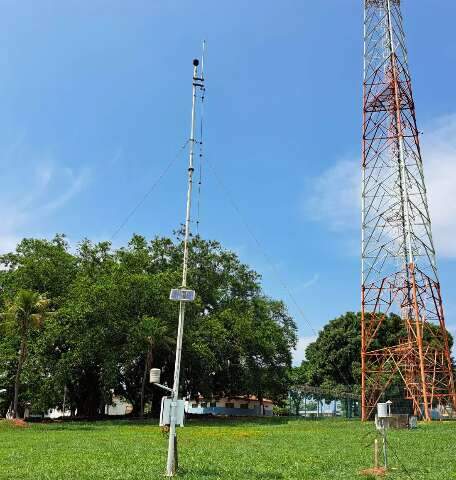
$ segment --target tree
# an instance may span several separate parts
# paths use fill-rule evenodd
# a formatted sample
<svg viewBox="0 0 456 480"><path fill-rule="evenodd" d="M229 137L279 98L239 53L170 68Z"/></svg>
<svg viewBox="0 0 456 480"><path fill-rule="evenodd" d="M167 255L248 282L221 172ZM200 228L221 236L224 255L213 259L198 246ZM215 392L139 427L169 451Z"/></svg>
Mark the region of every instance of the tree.
<svg viewBox="0 0 456 480"><path fill-rule="evenodd" d="M77 259L70 251L64 235L56 235L52 240L27 238L18 243L14 252L0 256L0 311L5 311L20 290L29 290L45 295L50 301L49 310L57 311L65 300L77 270ZM54 361L58 353L58 345L53 345L51 339L63 335L62 327L54 316L50 316L41 328L32 330L28 340L27 363L23 366L21 396L36 407L55 406L56 395L60 393L60 377L54 368ZM13 335L12 329L0 331L0 376L7 391L5 395L0 396L0 411L4 415L13 401L14 393L14 384L17 362L17 353L20 348L20 341L17 330Z"/></svg>
<svg viewBox="0 0 456 480"><path fill-rule="evenodd" d="M15 252L10 253L0 256L0 262L3 266L0 276L3 299L13 298L20 289L38 292L46 295L52 303L52 308L58 308L66 296L77 270L77 259L68 251L69 247L64 235L56 235L52 240L25 238L17 246Z"/></svg>
<svg viewBox="0 0 456 480"><path fill-rule="evenodd" d="M360 352L361 344L360 315L350 312L329 322L319 333L317 340L309 345L306 350L306 359L303 363L308 372L309 383L314 386L344 385L348 388L358 384L360 379Z"/></svg>
<svg viewBox="0 0 456 480"><path fill-rule="evenodd" d="M28 290L20 290L16 295L13 301L8 307L7 311L2 315L6 322L13 325L13 329L17 330L20 340L20 344L17 362L16 373L14 383L13 418L17 418L18 412L19 391L23 366L27 358L28 344L28 338L32 329L41 326L48 309L49 304L49 300L39 293Z"/></svg>
<svg viewBox="0 0 456 480"><path fill-rule="evenodd" d="M91 418L104 413L106 404L112 402L112 393L124 397L134 405L133 415L142 414L146 400L152 398L154 408L158 407L158 397L147 381L147 373L152 365L161 366L163 383L172 384L174 367L174 353L169 345L176 336L178 314L177 305L169 300L169 291L181 283L183 246L181 239L157 237L149 241L135 234L126 247L114 250L109 242L92 243L88 240L82 241L75 252L71 252L62 235L50 240L24 239L17 247L15 252L0 257L0 308L20 290L31 290L46 295L51 301L50 308L55 312L42 327L28 337L29 358L23 371L24 388L20 394L43 412L50 408L62 407L64 395L66 405L79 416ZM187 305L182 367L182 393L187 396L208 395L256 395L280 400L286 397L288 386L288 371L291 366L291 352L296 342L296 327L282 302L267 297L262 293L260 276L217 242L204 240L197 236L190 239L188 285L198 293L195 301ZM0 374L11 402L14 381L12 352L18 351L20 340L0 336ZM0 408L4 409L6 401L0 400Z"/></svg>
<svg viewBox="0 0 456 480"><path fill-rule="evenodd" d="M247 367L246 372L250 392L258 396L261 403L266 396L276 400L280 400L288 389L288 372L291 367L292 357L291 352L294 348L297 340L294 322L288 314L283 303L274 301L267 298L254 298L249 309L251 315L249 323L244 324L243 329L238 331L242 342L245 361Z"/></svg>
<svg viewBox="0 0 456 480"><path fill-rule="evenodd" d="M335 392L352 392L356 393L360 392L361 374L361 313L349 312L331 321L319 332L317 340L309 345L306 350L306 359L302 364L308 372L308 380L310 385L322 387ZM390 314L384 318L377 335L372 345L372 349L378 349L399 344L407 335L403 322L397 314ZM403 395L402 383L399 376L390 386L389 393L393 396L399 397ZM426 338L432 339L431 332L426 332ZM453 339L449 333L450 348L453 343ZM438 328L437 326L429 325L429 330Z"/></svg>
<svg viewBox="0 0 456 480"><path fill-rule="evenodd" d="M140 416L144 417L144 403L146 384L149 372L153 364L154 354L157 348L162 347L168 347L173 343L173 339L169 335L167 327L162 320L152 317L144 316L139 326L139 333L146 346L146 352L144 366L144 370L141 387Z"/></svg>
<svg viewBox="0 0 456 480"><path fill-rule="evenodd" d="M291 408L294 414L298 416L302 406L303 400L309 396L301 389L298 387L308 384L308 375L307 369L305 365L295 367L290 370L290 380L289 403Z"/></svg>

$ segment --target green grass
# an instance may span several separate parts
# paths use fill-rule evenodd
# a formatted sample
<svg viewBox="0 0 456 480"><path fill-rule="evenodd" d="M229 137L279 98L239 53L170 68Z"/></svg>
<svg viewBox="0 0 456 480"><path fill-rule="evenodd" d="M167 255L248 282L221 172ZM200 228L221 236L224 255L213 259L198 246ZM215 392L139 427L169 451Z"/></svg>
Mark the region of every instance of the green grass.
<svg viewBox="0 0 456 480"><path fill-rule="evenodd" d="M296 479L329 480L367 478L359 475L361 470L372 466L373 425L353 421L333 420L311 421L274 418L255 421L189 421L183 429L179 429L180 478L216 480ZM5 422L0 422L0 479L29 480L151 480L161 478L164 471L167 443L167 437L161 433L155 422L119 422L49 424L33 424L25 428L12 427ZM390 442L403 465L390 453L392 469L387 478L396 479L456 480L456 423L421 424L415 431L390 431Z"/></svg>

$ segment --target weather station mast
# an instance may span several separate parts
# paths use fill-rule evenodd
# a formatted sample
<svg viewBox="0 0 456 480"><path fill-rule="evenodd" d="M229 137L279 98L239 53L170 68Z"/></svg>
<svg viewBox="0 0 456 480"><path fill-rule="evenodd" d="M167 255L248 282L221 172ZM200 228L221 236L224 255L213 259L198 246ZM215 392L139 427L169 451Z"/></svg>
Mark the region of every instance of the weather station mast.
<svg viewBox="0 0 456 480"><path fill-rule="evenodd" d="M400 0L364 0L364 58L362 190L362 318L361 322L362 420L371 418L377 405L394 381L402 380L406 399L410 401L415 414L429 421L434 406L456 410L456 397L448 335L446 328L435 254L423 167L401 10ZM378 339L387 316L392 312L400 315L404 336L399 344L379 348Z"/></svg>
<svg viewBox="0 0 456 480"><path fill-rule="evenodd" d="M170 299L179 303L179 313L173 386L171 392L169 436L166 476L171 477L175 475L177 470L177 436L176 427L178 416L179 398L180 375L186 303L195 300L195 291L188 288L187 284L189 249L192 197L194 166L194 154L196 141L195 136L196 109L199 91L204 95L205 88L204 79L204 51L205 45L203 42L203 58L201 66L201 74L199 68L200 63L198 59L193 59L192 96L192 100L191 123L189 145L189 157L187 173L188 177L187 182L186 212L185 217L183 247L183 257L182 280L181 288L171 290Z"/></svg>

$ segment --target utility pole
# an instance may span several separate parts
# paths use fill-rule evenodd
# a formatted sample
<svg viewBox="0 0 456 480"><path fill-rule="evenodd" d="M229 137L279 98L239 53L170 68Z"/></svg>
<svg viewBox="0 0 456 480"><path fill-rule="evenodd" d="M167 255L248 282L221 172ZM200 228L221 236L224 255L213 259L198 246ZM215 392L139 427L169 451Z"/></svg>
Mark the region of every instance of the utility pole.
<svg viewBox="0 0 456 480"><path fill-rule="evenodd" d="M173 388L171 394L172 400L170 412L170 425L166 476L171 477L176 474L177 466L177 436L176 429L177 403L179 396L180 370L181 366L182 347L185 318L185 312L186 302L194 298L195 292L187 289L188 256L189 254L188 247L190 232L191 209L194 167L195 127L195 122L197 95L198 91L204 91L204 80L203 75L199 76L198 69L199 63L199 59L193 59L192 98L191 124L189 146L188 182L183 246L184 250L183 255L183 261L182 282L181 289L171 291L171 298L179 299L179 313L175 363Z"/></svg>
<svg viewBox="0 0 456 480"><path fill-rule="evenodd" d="M452 363L440 289L423 166L408 59L400 0L364 0L364 81L362 185L362 306L361 337L362 399L362 420L368 420L387 389L396 378L402 378L406 398L412 403L414 414L430 421L432 405L441 402L456 409L456 396ZM397 345L378 349L375 345L382 326L391 312L400 316L404 329L404 336Z"/></svg>

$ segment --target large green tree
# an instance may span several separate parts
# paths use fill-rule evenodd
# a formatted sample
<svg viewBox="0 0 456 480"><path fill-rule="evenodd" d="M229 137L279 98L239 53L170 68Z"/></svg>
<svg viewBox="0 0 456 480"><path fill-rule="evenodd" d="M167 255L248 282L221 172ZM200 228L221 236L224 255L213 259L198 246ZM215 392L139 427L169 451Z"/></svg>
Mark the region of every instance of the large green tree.
<svg viewBox="0 0 456 480"><path fill-rule="evenodd" d="M156 407L161 393L147 382L149 367L161 367L163 381L171 385L173 376L174 356L171 339L175 339L178 315L177 304L169 300L169 290L180 285L183 252L181 239L157 238L150 241L136 234L124 248L115 249L107 242L93 243L88 240L81 242L76 251L71 251L62 235L50 241L31 239L23 240L14 252L0 258L3 268L0 272L1 302L11 301L19 290L28 289L48 296L55 314L30 338L29 359L23 371L23 399L44 412L49 407L62 407L64 398L67 405L80 416L91 417L102 414L114 395L122 395L133 403L135 414L141 414L145 404L152 401ZM232 252L226 250L217 242L194 237L190 241L189 286L197 291L196 301L188 305L183 348L182 393L189 396L254 394L263 397L281 398L286 395L291 354L296 342L296 327L282 302L268 298L262 293L260 277ZM0 335L0 377L5 384L10 398L14 346L9 338Z"/></svg>
<svg viewBox="0 0 456 480"><path fill-rule="evenodd" d="M328 387L335 391L359 391L361 382L361 314L349 312L331 321L320 331L317 339L306 348L306 360L302 364L307 373L307 380L310 385ZM398 315L390 314L383 321L371 346L372 349L379 349L384 347L398 345L407 335L404 324ZM395 396L403 395L400 378L390 386ZM425 335L430 341L432 336L429 330L438 326L431 326ZM449 335L450 347L453 342L451 335Z"/></svg>

